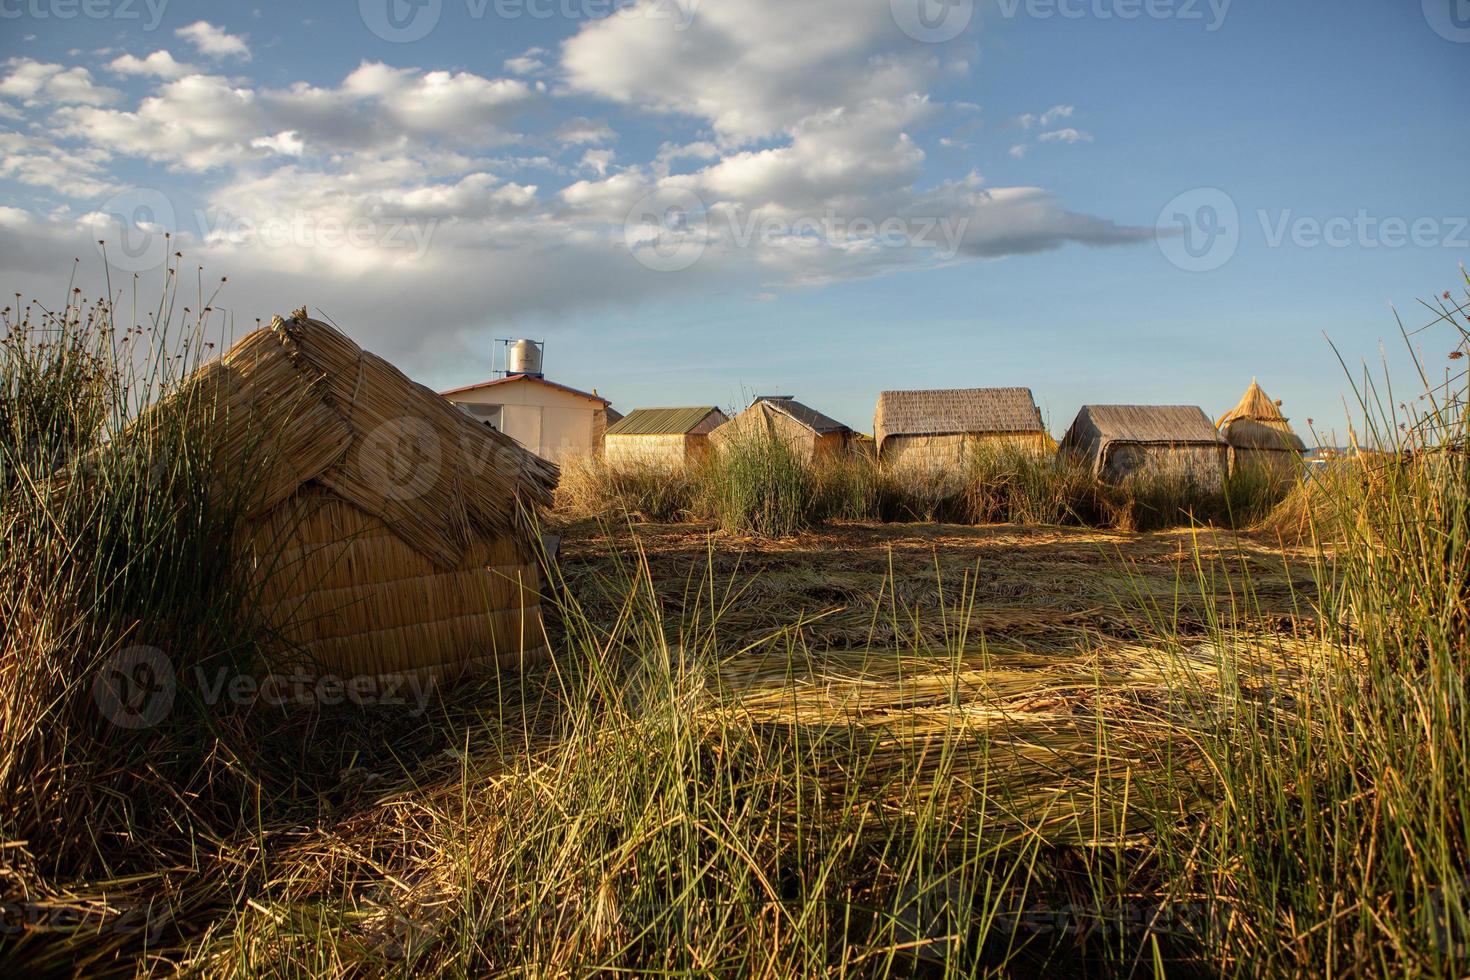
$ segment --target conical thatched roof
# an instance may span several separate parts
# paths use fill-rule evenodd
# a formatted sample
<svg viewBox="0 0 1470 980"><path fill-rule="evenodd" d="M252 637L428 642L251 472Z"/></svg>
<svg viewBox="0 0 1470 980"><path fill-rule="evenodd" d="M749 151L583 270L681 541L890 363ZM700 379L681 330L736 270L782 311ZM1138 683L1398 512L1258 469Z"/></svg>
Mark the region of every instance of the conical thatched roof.
<svg viewBox="0 0 1470 980"><path fill-rule="evenodd" d="M198 371L174 398L189 398L207 411L218 454L216 471L231 478L247 472L251 488L246 520L267 512L308 484L319 485L376 518L412 549L444 567L458 563L476 535L502 535L519 529L523 508L548 505L558 468L523 449L510 438L470 418L432 390L411 380L382 358L365 351L339 331L300 312L247 335L218 360Z"/></svg>
<svg viewBox="0 0 1470 980"><path fill-rule="evenodd" d="M1215 425L1227 442L1238 448L1267 449L1300 452L1305 450L1305 444L1294 432L1278 406L1253 379L1237 406L1220 417Z"/></svg>

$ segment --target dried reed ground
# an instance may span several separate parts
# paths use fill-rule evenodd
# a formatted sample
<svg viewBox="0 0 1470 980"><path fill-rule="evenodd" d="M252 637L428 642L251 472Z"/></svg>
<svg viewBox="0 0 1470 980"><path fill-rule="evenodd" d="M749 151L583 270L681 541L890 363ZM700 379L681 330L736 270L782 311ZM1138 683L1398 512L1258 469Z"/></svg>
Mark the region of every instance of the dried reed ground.
<svg viewBox="0 0 1470 980"><path fill-rule="evenodd" d="M564 650L588 624L629 622L630 573L676 642L602 691L598 724L566 726L561 712L588 710L566 687L512 682L487 716L458 730L453 749L412 774L369 773L397 784L321 830L290 831L260 852L264 878L252 901L191 952L193 965L244 973L329 952L324 966L477 964L485 969L582 971L604 966L802 976L844 963L858 970L911 969L917 961L958 976L987 965L1025 971L1118 957L1096 943L1113 918L1152 908L1157 928L1130 926L1129 957L1150 937L1175 944L1196 926L1173 919L1194 904L1143 878L1115 894L1101 894L1088 863L1147 845L1153 817L1128 803L1154 768L1198 765L1188 739L1216 720L1181 691L1180 662L1197 666L1189 682L1214 691L1219 657L1202 636L1186 662L1139 638L1117 604L1146 596L1168 603L1193 591L1198 559L1250 562L1266 600L1250 616L1261 677L1299 677L1312 628L1293 589L1311 581L1264 540L946 526L845 526L755 549L685 526L622 528L585 522L566 529L562 567L577 619L553 627ZM1075 940L1028 921L1068 907ZM948 916L993 921L977 935L948 939ZM710 821L708 842L660 840L670 825L688 830ZM964 912L924 898L934 885L963 891ZM1180 624L1202 635L1207 613L1181 609ZM609 794L590 816L586 806L584 781ZM611 815L617 829L580 827Z"/></svg>

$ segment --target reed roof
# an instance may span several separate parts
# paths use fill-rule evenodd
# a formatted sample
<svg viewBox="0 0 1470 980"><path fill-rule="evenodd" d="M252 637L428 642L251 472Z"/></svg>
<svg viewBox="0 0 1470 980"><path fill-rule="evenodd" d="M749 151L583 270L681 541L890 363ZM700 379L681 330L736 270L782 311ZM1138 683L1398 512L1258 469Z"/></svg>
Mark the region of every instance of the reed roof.
<svg viewBox="0 0 1470 980"><path fill-rule="evenodd" d="M1063 440L1062 445L1101 452L1109 443L1185 445L1220 445L1223 441L1203 410L1196 406L1176 405L1083 405Z"/></svg>
<svg viewBox="0 0 1470 980"><path fill-rule="evenodd" d="M802 426L820 434L827 434L852 431L848 426L798 401L791 395L762 395L757 397L750 408L763 405L786 416Z"/></svg>
<svg viewBox="0 0 1470 980"><path fill-rule="evenodd" d="M1040 433L1044 431L1041 415L1029 388L1021 387L885 391L879 394L875 416L875 438L880 448L887 437L900 435L930 435L1020 433Z"/></svg>
<svg viewBox="0 0 1470 980"><path fill-rule="evenodd" d="M467 416L434 391L409 379L389 362L361 348L333 326L307 317L303 310L251 333L189 379L174 399L194 399L208 411L224 474L248 474L250 494L246 518L259 517L309 484L321 486L383 522L388 529L417 552L445 567L459 562L476 535L499 536L523 529L524 508L549 505L559 469L522 448L510 438Z"/></svg>
<svg viewBox="0 0 1470 980"><path fill-rule="evenodd" d="M1238 404L1219 418L1215 425L1227 442L1238 448L1266 449L1299 452L1305 451L1305 444L1294 432L1287 419L1280 411L1279 402L1272 401L1254 378Z"/></svg>

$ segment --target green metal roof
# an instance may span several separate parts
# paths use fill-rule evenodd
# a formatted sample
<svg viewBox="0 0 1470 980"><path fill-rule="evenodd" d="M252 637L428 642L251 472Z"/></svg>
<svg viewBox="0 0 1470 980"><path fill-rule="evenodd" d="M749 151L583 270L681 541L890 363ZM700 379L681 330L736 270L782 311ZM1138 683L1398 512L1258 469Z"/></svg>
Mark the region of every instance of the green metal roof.
<svg viewBox="0 0 1470 980"><path fill-rule="evenodd" d="M719 412L716 406L696 406L692 407L658 408L642 408L634 410L606 429L606 435L635 435L680 434L686 433L697 427L713 412Z"/></svg>

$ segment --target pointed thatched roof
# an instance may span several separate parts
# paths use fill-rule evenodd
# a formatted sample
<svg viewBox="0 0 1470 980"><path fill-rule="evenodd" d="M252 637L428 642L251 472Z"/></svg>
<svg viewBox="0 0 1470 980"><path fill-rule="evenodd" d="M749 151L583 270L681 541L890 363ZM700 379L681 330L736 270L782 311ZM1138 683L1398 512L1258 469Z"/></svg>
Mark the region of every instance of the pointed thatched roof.
<svg viewBox="0 0 1470 980"><path fill-rule="evenodd" d="M1269 398L1254 378L1237 406L1220 417L1215 425L1223 437L1235 448L1244 448L1302 452L1306 449L1303 441L1295 434L1286 418L1281 414L1279 403Z"/></svg>
<svg viewBox="0 0 1470 980"><path fill-rule="evenodd" d="M993 388L884 391L880 393L874 420L876 442L880 451L884 440L891 436L1020 433L1042 433L1045 428L1029 387Z"/></svg>
<svg viewBox="0 0 1470 980"><path fill-rule="evenodd" d="M203 413L215 442L216 470L225 479L248 478L250 496L245 519L261 516L308 484L321 486L381 521L395 535L419 553L446 567L460 561L475 534L500 535L521 528L522 507L548 505L559 469L522 448L509 438L473 420L432 390L411 380L383 359L363 350L338 330L299 311L243 338L221 358L202 368L169 400Z"/></svg>

